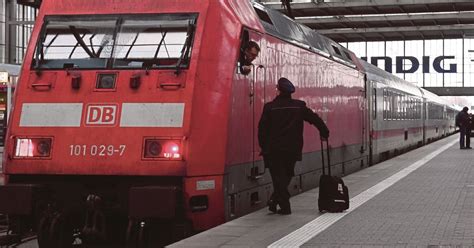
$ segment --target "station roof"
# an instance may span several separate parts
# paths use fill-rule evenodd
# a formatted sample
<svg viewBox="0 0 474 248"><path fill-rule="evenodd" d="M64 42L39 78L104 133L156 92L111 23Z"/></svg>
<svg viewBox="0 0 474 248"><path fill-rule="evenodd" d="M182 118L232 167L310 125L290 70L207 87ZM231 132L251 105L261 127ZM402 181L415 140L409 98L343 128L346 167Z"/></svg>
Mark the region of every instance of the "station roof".
<svg viewBox="0 0 474 248"><path fill-rule="evenodd" d="M8 64L4 64L0 63L0 72L4 71L8 72L9 75L14 76L18 76L20 73L21 66L20 65Z"/></svg>
<svg viewBox="0 0 474 248"><path fill-rule="evenodd" d="M367 0L292 0L291 5L292 12L297 21L310 27L338 42L370 41L411 40L474 37L474 0L385 0L381 1ZM269 0L261 0L260 2L268 7L281 11L286 12L282 5L281 1Z"/></svg>
<svg viewBox="0 0 474 248"><path fill-rule="evenodd" d="M468 0L340 0L290 0L293 14L297 21L314 29L337 42L374 41L407 40L434 39L444 39L468 37L474 37L474 0ZM254 0L279 11L286 12L280 0ZM41 0L17 0L17 3L34 7L40 7Z"/></svg>

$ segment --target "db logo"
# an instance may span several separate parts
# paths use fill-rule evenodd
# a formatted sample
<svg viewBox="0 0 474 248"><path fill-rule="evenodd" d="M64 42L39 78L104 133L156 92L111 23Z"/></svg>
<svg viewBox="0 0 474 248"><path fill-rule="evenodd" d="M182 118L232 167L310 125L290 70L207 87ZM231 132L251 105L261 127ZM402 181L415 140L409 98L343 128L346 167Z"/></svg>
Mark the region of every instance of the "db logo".
<svg viewBox="0 0 474 248"><path fill-rule="evenodd" d="M115 125L117 118L117 110L118 106L116 105L102 105L99 104L95 105L88 105L87 107L87 111L85 124L88 125Z"/></svg>

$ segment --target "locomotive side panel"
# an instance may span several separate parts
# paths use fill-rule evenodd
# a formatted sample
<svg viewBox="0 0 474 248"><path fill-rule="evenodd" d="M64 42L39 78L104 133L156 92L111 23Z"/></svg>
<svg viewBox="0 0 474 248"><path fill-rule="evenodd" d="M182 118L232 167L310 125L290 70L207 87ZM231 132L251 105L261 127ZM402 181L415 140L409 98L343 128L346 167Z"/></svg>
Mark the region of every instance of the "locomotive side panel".
<svg viewBox="0 0 474 248"><path fill-rule="evenodd" d="M321 116L327 123L331 132L331 142L333 155L335 159L334 171L339 174L346 173L359 169L362 164L367 165L367 152L360 149L363 145L364 125L366 116L364 111L365 105L365 99L363 94L364 84L363 75L355 69L339 63L270 35L266 35L262 38L260 34L250 31L250 39L259 43L262 50L254 63L254 69L250 75L246 76L235 73L232 91L232 103L229 132L227 165L228 179L228 218L232 218L252 211L259 207L263 207L271 192L270 177L265 172L257 141L258 122L264 103L272 100L277 95L276 84L279 77L288 77L298 89L293 97L307 101L309 107ZM306 124L304 135L304 157L302 162L298 162L296 168L296 175L290 186L292 195L315 187L315 171L320 170L320 147L318 132L314 127ZM255 204L255 199L246 195L257 197L259 204Z"/></svg>

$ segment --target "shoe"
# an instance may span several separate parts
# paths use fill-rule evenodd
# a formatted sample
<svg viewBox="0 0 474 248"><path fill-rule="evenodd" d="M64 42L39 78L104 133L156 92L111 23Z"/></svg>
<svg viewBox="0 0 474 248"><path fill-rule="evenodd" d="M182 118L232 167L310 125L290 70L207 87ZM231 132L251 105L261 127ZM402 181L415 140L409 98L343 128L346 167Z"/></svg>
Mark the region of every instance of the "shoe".
<svg viewBox="0 0 474 248"><path fill-rule="evenodd" d="M289 209L279 209L277 212L277 214L284 215L289 215L291 214L291 210Z"/></svg>
<svg viewBox="0 0 474 248"><path fill-rule="evenodd" d="M465 149L472 149L472 147L465 147Z"/></svg>
<svg viewBox="0 0 474 248"><path fill-rule="evenodd" d="M268 210L274 213L277 213L277 203L273 200L269 200L267 203L268 206Z"/></svg>

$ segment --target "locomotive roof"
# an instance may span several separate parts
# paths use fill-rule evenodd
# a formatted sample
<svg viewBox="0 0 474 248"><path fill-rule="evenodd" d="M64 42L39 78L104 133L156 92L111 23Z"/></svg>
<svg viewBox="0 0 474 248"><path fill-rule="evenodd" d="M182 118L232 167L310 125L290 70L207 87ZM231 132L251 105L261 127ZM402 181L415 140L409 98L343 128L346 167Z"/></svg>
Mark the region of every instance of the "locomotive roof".
<svg viewBox="0 0 474 248"><path fill-rule="evenodd" d="M365 61L361 60L354 62L351 57L352 52L336 42L320 34L316 31L302 24L296 22L280 12L264 6L252 0L251 1L255 10L266 32L269 34L304 48L311 50L324 56L329 57L339 62L355 68L357 64L361 64L367 76L367 80L375 81L386 85L391 88L399 90L415 96L423 97L428 99L428 101L451 106L449 102L434 94L400 78Z"/></svg>
<svg viewBox="0 0 474 248"><path fill-rule="evenodd" d="M252 3L257 14L266 32L271 35L317 53L351 67L355 68L356 64L352 59L350 55L352 52L338 43L320 34L314 30L302 24L296 22L280 12L264 6L252 0Z"/></svg>

